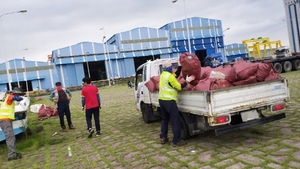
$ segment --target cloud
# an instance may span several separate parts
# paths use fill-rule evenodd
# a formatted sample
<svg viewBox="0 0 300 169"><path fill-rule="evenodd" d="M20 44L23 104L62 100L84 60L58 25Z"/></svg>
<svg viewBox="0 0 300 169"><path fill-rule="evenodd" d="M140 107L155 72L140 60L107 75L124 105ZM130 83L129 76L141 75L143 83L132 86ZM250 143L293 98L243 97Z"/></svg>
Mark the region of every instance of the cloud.
<svg viewBox="0 0 300 169"><path fill-rule="evenodd" d="M232 0L228 1L212 0L201 1L199 0L178 0L175 4L168 0L150 0L146 1L128 0L117 0L101 1L97 0L83 1L66 0L62 1L56 0L49 1L43 0L36 1L32 0L22 1L10 0L12 1L0 0L0 12L4 13L26 9L29 11L23 14L12 14L1 17L0 38L0 62L3 62L5 57L9 59L14 57L19 58L25 57L28 60L46 61L47 57L53 50L86 41L95 42L102 42L104 31L99 29L103 27L107 38L117 33L127 31L139 27L145 27L158 28L168 23L183 19L185 18L185 10L187 17L199 17L222 20L223 29L230 28L225 34L225 43L240 43L245 39L249 39L255 37L268 37L273 40L281 40L284 45L288 45L288 37L286 25L284 21L285 17L284 6L282 1L265 0ZM22 50L28 47L28 50Z"/></svg>

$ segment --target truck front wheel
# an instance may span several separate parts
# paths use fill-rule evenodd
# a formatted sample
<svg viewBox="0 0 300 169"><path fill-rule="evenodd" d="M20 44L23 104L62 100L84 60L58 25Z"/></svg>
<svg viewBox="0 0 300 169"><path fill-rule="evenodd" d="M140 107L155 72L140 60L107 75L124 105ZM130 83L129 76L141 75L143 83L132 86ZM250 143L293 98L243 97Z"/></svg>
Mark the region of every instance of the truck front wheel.
<svg viewBox="0 0 300 169"><path fill-rule="evenodd" d="M185 121L181 115L180 117L181 131L181 139L185 140L189 138L190 138L189 130L187 125L186 125Z"/></svg>

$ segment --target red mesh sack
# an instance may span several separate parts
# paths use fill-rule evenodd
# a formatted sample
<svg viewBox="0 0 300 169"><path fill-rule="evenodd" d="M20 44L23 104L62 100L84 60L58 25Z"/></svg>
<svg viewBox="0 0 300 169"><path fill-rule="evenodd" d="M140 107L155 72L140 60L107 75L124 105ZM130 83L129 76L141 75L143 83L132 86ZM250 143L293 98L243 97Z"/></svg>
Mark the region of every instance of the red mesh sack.
<svg viewBox="0 0 300 169"><path fill-rule="evenodd" d="M159 85L160 75L156 75L158 76L154 76L149 79L153 82L153 83L155 87L155 90L159 90Z"/></svg>
<svg viewBox="0 0 300 169"><path fill-rule="evenodd" d="M182 89L183 90L185 91L192 90L194 86L188 83L187 86Z"/></svg>
<svg viewBox="0 0 300 169"><path fill-rule="evenodd" d="M230 82L233 82L237 80L237 76L236 73L235 68L231 67L231 65L227 65L223 66L220 66L212 70L221 72L225 75L225 79Z"/></svg>
<svg viewBox="0 0 300 169"><path fill-rule="evenodd" d="M53 108L49 106L45 106L44 103L40 108L38 113L38 117L48 117L52 116L53 112Z"/></svg>
<svg viewBox="0 0 300 169"><path fill-rule="evenodd" d="M256 77L257 81L264 81L267 76L268 78L268 74L269 75L272 68L272 64L270 63L260 63L259 62L258 67L256 74Z"/></svg>
<svg viewBox="0 0 300 169"><path fill-rule="evenodd" d="M243 80L244 80L251 76L255 75L257 70L258 64L256 63L251 63L247 62L242 59L240 60L235 62L233 67L235 68L235 71L238 79Z"/></svg>
<svg viewBox="0 0 300 169"><path fill-rule="evenodd" d="M272 66L270 73L269 74L265 79L265 81L268 81L278 79L282 77L275 71L273 67Z"/></svg>
<svg viewBox="0 0 300 169"><path fill-rule="evenodd" d="M211 90L221 89L231 87L233 86L230 82L224 79L216 79L211 86Z"/></svg>
<svg viewBox="0 0 300 169"><path fill-rule="evenodd" d="M257 82L256 77L257 76L251 76L247 78L248 79L238 81L231 83L235 86L238 86L243 85L255 83Z"/></svg>
<svg viewBox="0 0 300 169"><path fill-rule="evenodd" d="M201 80L206 78L209 77L210 73L212 70L212 68L208 66L206 67L201 67L200 80L201 78Z"/></svg>
<svg viewBox="0 0 300 169"><path fill-rule="evenodd" d="M196 55L191 53L186 52L181 55L180 56L179 60L182 66L182 70L181 70L184 77L185 78L187 77L185 76L195 75L195 80L190 83L190 84L195 86L199 82L196 80L200 80L201 78L201 65L200 61Z"/></svg>
<svg viewBox="0 0 300 169"><path fill-rule="evenodd" d="M53 109L52 114L52 116L58 116L58 110L57 109Z"/></svg>
<svg viewBox="0 0 300 169"><path fill-rule="evenodd" d="M156 88L152 80L150 80L146 82L145 85L148 89L150 92L155 92L156 90Z"/></svg>
<svg viewBox="0 0 300 169"><path fill-rule="evenodd" d="M205 78L207 79L203 79L199 81L197 85L192 88L192 90L208 91L211 90L211 86L213 83L215 79Z"/></svg>
<svg viewBox="0 0 300 169"><path fill-rule="evenodd" d="M38 113L38 117L47 117L47 112L46 107L44 104L39 108Z"/></svg>

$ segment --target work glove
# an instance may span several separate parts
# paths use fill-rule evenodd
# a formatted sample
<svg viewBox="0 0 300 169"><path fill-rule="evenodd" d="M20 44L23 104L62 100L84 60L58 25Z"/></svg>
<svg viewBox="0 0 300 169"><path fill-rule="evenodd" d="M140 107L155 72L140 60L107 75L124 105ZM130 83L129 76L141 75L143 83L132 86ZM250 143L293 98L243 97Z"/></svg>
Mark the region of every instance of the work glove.
<svg viewBox="0 0 300 169"><path fill-rule="evenodd" d="M195 79L195 76L194 75L188 76L187 74L186 78L186 82L189 83Z"/></svg>

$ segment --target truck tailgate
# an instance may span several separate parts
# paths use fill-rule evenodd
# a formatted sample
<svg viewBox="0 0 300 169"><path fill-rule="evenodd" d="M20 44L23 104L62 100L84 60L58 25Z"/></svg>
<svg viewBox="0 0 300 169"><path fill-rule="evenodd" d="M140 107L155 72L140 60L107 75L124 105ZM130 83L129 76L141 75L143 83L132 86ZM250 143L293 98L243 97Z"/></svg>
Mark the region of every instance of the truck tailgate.
<svg viewBox="0 0 300 169"><path fill-rule="evenodd" d="M253 84L239 86L216 90L210 91L184 91L178 93L178 106L180 111L182 111L198 115L204 115L211 116L211 115L236 112L269 105L280 102L286 101L290 98L290 94L288 88L287 79L279 79L272 81L260 82Z"/></svg>
<svg viewBox="0 0 300 169"><path fill-rule="evenodd" d="M177 104L180 111L193 114L200 115L210 116L218 114L229 113L241 111L259 107L271 105L271 104L286 101L290 98L290 94L288 88L287 79L279 79L272 81L260 82L253 84L239 86L216 90L208 91L182 91L178 92L178 99ZM153 92L155 93L151 93L152 104L159 107L158 100L158 92Z"/></svg>
<svg viewBox="0 0 300 169"><path fill-rule="evenodd" d="M219 90L211 91L210 96L208 102L210 105L210 113L217 114L227 113L246 110L253 108L256 108L269 105L280 102L289 101L290 95L288 88L287 79L278 79L278 80L262 82L230 88L226 90Z"/></svg>

